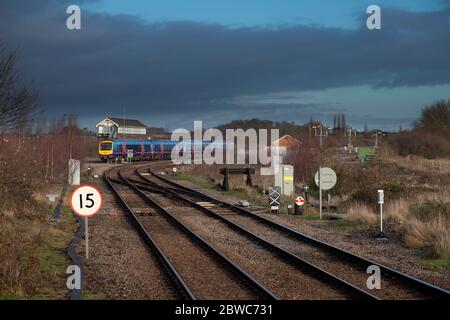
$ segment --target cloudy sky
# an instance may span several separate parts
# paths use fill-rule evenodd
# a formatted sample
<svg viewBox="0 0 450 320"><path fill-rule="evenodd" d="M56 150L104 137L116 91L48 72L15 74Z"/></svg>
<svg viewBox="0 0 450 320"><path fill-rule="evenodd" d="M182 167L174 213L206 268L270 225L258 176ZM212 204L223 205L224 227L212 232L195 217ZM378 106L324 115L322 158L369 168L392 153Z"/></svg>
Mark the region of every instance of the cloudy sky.
<svg viewBox="0 0 450 320"><path fill-rule="evenodd" d="M138 118L148 125L174 129L178 127L192 128L194 120L203 120L206 126L212 126L236 119L258 118L272 120L307 121L310 117L330 123L334 113L346 113L351 125L360 129L366 122L372 128L397 129L400 124L406 127L418 116L422 107L439 99L450 99L450 0L377 0L372 2L355 0L137 0L0 0L0 40L9 48L18 50L22 80L33 85L40 92L40 105L51 119L66 113L76 113L82 125L93 128L97 122L107 116L122 116L124 109L127 117ZM66 25L66 7L74 3L81 7L82 30L67 30ZM367 30L366 25L366 9L371 3L381 6L381 30Z"/></svg>

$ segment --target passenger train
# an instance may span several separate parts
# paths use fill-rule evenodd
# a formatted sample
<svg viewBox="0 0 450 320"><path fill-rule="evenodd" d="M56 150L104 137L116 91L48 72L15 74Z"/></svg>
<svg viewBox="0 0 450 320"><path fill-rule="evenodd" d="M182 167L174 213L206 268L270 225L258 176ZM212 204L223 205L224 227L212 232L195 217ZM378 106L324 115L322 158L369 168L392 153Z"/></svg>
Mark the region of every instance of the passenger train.
<svg viewBox="0 0 450 320"><path fill-rule="evenodd" d="M203 152L206 146L212 144L219 144L218 142L204 141L187 141L155 140L104 140L99 142L98 152L99 154L99 158L103 161L118 161L127 158L128 154L132 152L132 160L170 159L172 151L177 144L178 146L180 156L187 153ZM226 143L220 143L220 146L224 147Z"/></svg>

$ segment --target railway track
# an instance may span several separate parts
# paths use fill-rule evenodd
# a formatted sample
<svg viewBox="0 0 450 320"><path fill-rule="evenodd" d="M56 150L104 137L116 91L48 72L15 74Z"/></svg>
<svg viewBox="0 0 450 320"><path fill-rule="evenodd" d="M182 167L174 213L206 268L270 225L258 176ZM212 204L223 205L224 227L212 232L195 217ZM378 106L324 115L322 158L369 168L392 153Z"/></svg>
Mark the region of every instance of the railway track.
<svg viewBox="0 0 450 320"><path fill-rule="evenodd" d="M189 226L198 234L206 238L230 258L251 273L262 283L281 298L286 299L376 299L373 295L310 263L275 244L226 219L222 215L215 213L180 194L180 188L174 186L170 187L167 183L156 182L153 176L141 171L136 173L128 172L127 177L121 176L162 206L169 208L172 214ZM196 192L186 191L192 198ZM215 235L222 234L220 238ZM187 207L185 202L189 202Z"/></svg>
<svg viewBox="0 0 450 320"><path fill-rule="evenodd" d="M184 299L277 299L277 297L222 254L206 241L194 233L184 224L163 207L154 201L125 177L121 171L125 169L112 169L105 173L105 179L119 199L130 218L143 238L149 246L153 254L157 256L161 266L171 280L172 288L178 292L180 297Z"/></svg>
<svg viewBox="0 0 450 320"><path fill-rule="evenodd" d="M175 198L206 213L211 217L225 223L234 229L243 232L276 251L280 248L286 258L301 260L303 265L309 265L313 269L320 270L319 274L342 284L348 288L358 289L368 294L366 297L384 299L420 299L441 298L448 299L450 295L448 291L413 277L313 238L248 210L220 200L193 189L184 186L162 176L156 172L154 165L148 166L148 170L142 168L137 172L139 179L132 180L141 188L153 188L154 192ZM376 290L376 297L367 287L366 282L368 277L367 268L373 265L378 266L381 272L382 280L382 286L380 290ZM207 207L198 203L201 201L212 203Z"/></svg>

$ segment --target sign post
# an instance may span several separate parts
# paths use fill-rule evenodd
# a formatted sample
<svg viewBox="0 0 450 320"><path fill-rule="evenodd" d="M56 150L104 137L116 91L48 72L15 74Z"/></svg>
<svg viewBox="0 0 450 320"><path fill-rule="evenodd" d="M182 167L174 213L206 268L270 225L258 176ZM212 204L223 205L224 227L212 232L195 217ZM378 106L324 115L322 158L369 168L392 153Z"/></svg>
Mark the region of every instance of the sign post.
<svg viewBox="0 0 450 320"><path fill-rule="evenodd" d="M269 205L272 213L277 213L279 209L280 203L281 191L281 187L279 186L273 186L269 187Z"/></svg>
<svg viewBox="0 0 450 320"><path fill-rule="evenodd" d="M86 257L87 261L89 258L89 236L88 221L88 217L95 215L100 209L102 205L103 200L101 194L98 189L92 186L88 185L83 185L76 189L73 193L71 197L71 207L74 212L85 220L85 235Z"/></svg>
<svg viewBox="0 0 450 320"><path fill-rule="evenodd" d="M303 210L303 206L305 203L305 198L301 196L297 196L295 199L295 214L302 214Z"/></svg>
<svg viewBox="0 0 450 320"><path fill-rule="evenodd" d="M302 188L304 189L305 201L308 201L308 193L309 187L310 186L306 185Z"/></svg>
<svg viewBox="0 0 450 320"><path fill-rule="evenodd" d="M337 181L337 176L335 172L331 168L325 167L319 167L319 170L316 172L315 177L315 182L316 184L319 188L319 207L320 219L322 219L322 190L328 190L332 189L335 185Z"/></svg>
<svg viewBox="0 0 450 320"><path fill-rule="evenodd" d="M89 258L89 236L88 221L88 217L85 217L85 244L86 260L90 259Z"/></svg>
<svg viewBox="0 0 450 320"><path fill-rule="evenodd" d="M128 163L132 162L132 159L134 155L133 149L128 149L127 152L127 162L130 162Z"/></svg>
<svg viewBox="0 0 450 320"><path fill-rule="evenodd" d="M384 195L384 190L378 190L378 203L380 207L380 231L377 237L378 239L382 240L386 240L387 238L383 230L383 213Z"/></svg>
<svg viewBox="0 0 450 320"><path fill-rule="evenodd" d="M319 195L319 216L321 220L322 218L322 210L323 206L322 201L322 182L321 175L322 169L319 165L318 175L318 179Z"/></svg>

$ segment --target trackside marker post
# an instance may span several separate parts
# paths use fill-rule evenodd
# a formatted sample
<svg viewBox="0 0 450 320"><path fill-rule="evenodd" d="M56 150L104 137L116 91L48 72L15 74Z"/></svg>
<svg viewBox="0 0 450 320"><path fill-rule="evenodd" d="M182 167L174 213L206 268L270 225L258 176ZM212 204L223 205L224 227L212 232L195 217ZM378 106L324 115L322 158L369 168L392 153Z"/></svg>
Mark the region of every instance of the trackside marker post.
<svg viewBox="0 0 450 320"><path fill-rule="evenodd" d="M76 214L85 219L85 231L86 259L89 259L89 236L88 221L88 217L95 215L101 208L103 200L101 194L98 189L92 186L88 185L83 185L76 189L73 193L71 197L71 205L72 209Z"/></svg>
<svg viewBox="0 0 450 320"><path fill-rule="evenodd" d="M322 169L319 165L318 175L318 179L319 195L319 211L320 219L322 219L322 184L321 173Z"/></svg>
<svg viewBox="0 0 450 320"><path fill-rule="evenodd" d="M378 190L378 203L380 207L380 231L377 237L379 239L383 239L381 240L387 239L387 237L384 232L383 229L383 213L384 195L384 190Z"/></svg>

